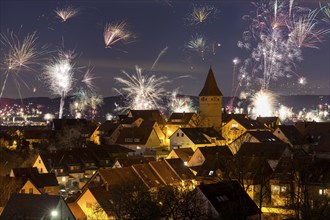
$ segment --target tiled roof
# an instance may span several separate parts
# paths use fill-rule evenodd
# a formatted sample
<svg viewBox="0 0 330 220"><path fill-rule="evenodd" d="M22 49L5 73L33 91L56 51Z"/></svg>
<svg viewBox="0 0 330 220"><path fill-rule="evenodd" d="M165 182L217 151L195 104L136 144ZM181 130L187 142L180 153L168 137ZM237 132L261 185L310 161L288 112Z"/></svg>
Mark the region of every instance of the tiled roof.
<svg viewBox="0 0 330 220"><path fill-rule="evenodd" d="M295 126L291 125L281 125L280 124L279 129L285 136L290 142L291 144L296 145L301 145L306 144L308 143L306 139L298 130Z"/></svg>
<svg viewBox="0 0 330 220"><path fill-rule="evenodd" d="M233 155L228 146L206 146L204 147L200 147L198 148L200 151L204 156L206 158L213 155L229 157L232 157Z"/></svg>
<svg viewBox="0 0 330 220"><path fill-rule="evenodd" d="M179 177L175 174L168 164L164 161L151 161L149 164L165 183L166 184L168 184L177 183L181 181Z"/></svg>
<svg viewBox="0 0 330 220"><path fill-rule="evenodd" d="M194 153L195 152L191 149L193 148L180 148L176 149L173 149L173 150L177 155L180 158L184 161L189 161L189 160Z"/></svg>
<svg viewBox="0 0 330 220"><path fill-rule="evenodd" d="M223 219L244 219L249 216L254 216L260 213L260 211L257 206L239 184L238 182L234 181L228 182L221 182L213 184L209 184L199 185L197 188L201 191L216 210Z"/></svg>
<svg viewBox="0 0 330 220"><path fill-rule="evenodd" d="M130 110L130 115L131 113L132 117L140 117L145 120L151 120L156 121L159 125L163 125L165 124L165 120L163 116L160 112L159 110Z"/></svg>
<svg viewBox="0 0 330 220"><path fill-rule="evenodd" d="M213 71L210 67L204 86L199 95L200 96L222 96L222 94L220 90L217 85L217 83L214 76Z"/></svg>
<svg viewBox="0 0 330 220"><path fill-rule="evenodd" d="M146 185L148 188L157 187L164 184L163 182L158 176L155 172L149 165L150 164L134 164L136 165L132 165L133 170L135 171Z"/></svg>
<svg viewBox="0 0 330 220"><path fill-rule="evenodd" d="M112 133L120 124L113 121L108 120L104 122L99 126L98 131L108 132Z"/></svg>
<svg viewBox="0 0 330 220"><path fill-rule="evenodd" d="M133 167L124 167L122 168L118 168L110 169L112 168L106 169L99 169L98 172L104 179L105 183L106 181L109 186L121 185L126 183L127 182L137 181L139 180L143 185L143 183L140 179L136 173L132 168Z"/></svg>
<svg viewBox="0 0 330 220"><path fill-rule="evenodd" d="M271 132L269 131L262 131L256 130L258 131L248 131L247 133L251 135L257 139L259 141L263 143L271 142L276 143L283 143L283 141L282 141ZM243 135L245 135L244 133Z"/></svg>
<svg viewBox="0 0 330 220"><path fill-rule="evenodd" d="M169 118L167 123L170 124L188 124L191 119L192 119L193 115L195 115L195 113L188 113L182 112L184 113L177 113L175 112L171 114L170 118Z"/></svg>
<svg viewBox="0 0 330 220"><path fill-rule="evenodd" d="M289 145L285 143L252 143L246 142L241 145L241 147L237 153L238 156L253 157L253 156L258 157L263 157L267 159L274 160L279 160L283 154L285 150L289 147Z"/></svg>
<svg viewBox="0 0 330 220"><path fill-rule="evenodd" d="M132 157L117 158L117 160L121 165L122 167L126 167L136 164L147 163L151 161L155 161L155 159L154 157L150 157L134 156L135 157L131 156Z"/></svg>
<svg viewBox="0 0 330 220"><path fill-rule="evenodd" d="M36 174L30 175L28 178L37 186L35 187L41 188L53 186L59 186L58 182L54 173L38 173L36 176Z"/></svg>
<svg viewBox="0 0 330 220"><path fill-rule="evenodd" d="M234 119L236 121L240 124L245 128L248 130L257 129L263 129L266 127L260 123L254 120L249 119L245 118L241 118L239 117Z"/></svg>
<svg viewBox="0 0 330 220"><path fill-rule="evenodd" d="M146 144L150 136L153 129L152 127L147 128L143 127L135 127L131 128L123 128L120 133L120 134L117 139L116 144L129 145L135 145L139 144L142 145Z"/></svg>
<svg viewBox="0 0 330 220"><path fill-rule="evenodd" d="M180 158L176 158L174 159L166 159L165 162L167 162L172 168L180 177L182 180L193 179L194 177L193 173L190 170L184 163Z"/></svg>
<svg viewBox="0 0 330 220"><path fill-rule="evenodd" d="M209 144L211 143L205 136L201 130L197 128L181 128L182 132L195 144Z"/></svg>

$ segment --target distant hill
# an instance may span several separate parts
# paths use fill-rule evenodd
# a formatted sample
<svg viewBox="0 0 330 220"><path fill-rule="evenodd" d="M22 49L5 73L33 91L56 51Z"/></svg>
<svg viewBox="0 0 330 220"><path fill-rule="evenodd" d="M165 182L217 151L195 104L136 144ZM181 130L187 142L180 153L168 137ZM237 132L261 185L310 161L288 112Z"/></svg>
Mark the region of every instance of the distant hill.
<svg viewBox="0 0 330 220"><path fill-rule="evenodd" d="M0 98L0 113L6 108L7 113L10 109L20 108L23 106L26 108L42 111L40 117L47 113L53 113L58 112L60 98L34 97L32 98L16 99ZM277 102L288 107L292 107L294 112L297 112L303 109L310 110L318 108L319 105L329 105L330 95L293 95L289 96L281 96L277 97ZM116 105L123 106L124 102L123 98L119 96L112 96L110 97L105 97L103 105L98 109L97 120L101 121L105 120L105 115L108 113L114 115L119 113L115 111ZM69 105L74 102L74 97L67 97L65 104L64 115L70 118ZM249 103L249 100L241 100L235 97L235 106L239 105L240 108L246 109ZM198 111L198 97L194 96L187 96L191 99L196 110ZM226 106L231 98L229 97L223 97L223 105ZM164 108L164 114L171 114L165 111L168 108ZM167 106L165 102L163 106Z"/></svg>

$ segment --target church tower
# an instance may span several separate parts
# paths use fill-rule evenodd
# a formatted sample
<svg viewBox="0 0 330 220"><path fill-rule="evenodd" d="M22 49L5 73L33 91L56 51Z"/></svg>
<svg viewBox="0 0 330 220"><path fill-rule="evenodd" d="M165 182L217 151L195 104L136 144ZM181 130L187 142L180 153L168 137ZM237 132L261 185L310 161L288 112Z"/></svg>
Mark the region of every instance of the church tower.
<svg viewBox="0 0 330 220"><path fill-rule="evenodd" d="M222 119L222 98L223 96L217 85L212 69L210 67L204 86L199 95L199 105L201 125L203 127L213 127L217 130L219 131L221 127Z"/></svg>

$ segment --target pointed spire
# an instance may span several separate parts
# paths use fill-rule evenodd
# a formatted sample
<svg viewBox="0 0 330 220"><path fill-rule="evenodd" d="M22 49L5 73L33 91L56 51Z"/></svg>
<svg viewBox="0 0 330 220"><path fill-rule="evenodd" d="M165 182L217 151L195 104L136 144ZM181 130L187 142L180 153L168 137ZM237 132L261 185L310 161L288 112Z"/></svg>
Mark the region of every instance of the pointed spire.
<svg viewBox="0 0 330 220"><path fill-rule="evenodd" d="M210 67L205 83L203 88L199 95L200 96L223 96L217 85L213 72L212 68Z"/></svg>

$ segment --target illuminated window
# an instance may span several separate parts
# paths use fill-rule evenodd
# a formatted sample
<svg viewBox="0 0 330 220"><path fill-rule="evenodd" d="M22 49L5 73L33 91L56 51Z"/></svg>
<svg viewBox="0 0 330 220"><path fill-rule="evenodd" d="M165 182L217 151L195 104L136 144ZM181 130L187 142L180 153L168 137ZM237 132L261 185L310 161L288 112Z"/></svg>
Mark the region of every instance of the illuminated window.
<svg viewBox="0 0 330 220"><path fill-rule="evenodd" d="M326 190L324 189L319 189L319 195L325 195L326 194Z"/></svg>
<svg viewBox="0 0 330 220"><path fill-rule="evenodd" d="M139 150L142 148L139 146L137 146L136 149Z"/></svg>
<svg viewBox="0 0 330 220"><path fill-rule="evenodd" d="M238 124L234 123L230 126L233 128L238 128Z"/></svg>
<svg viewBox="0 0 330 220"><path fill-rule="evenodd" d="M280 190L280 186L278 186L274 185L276 186L271 186L273 187L273 191L279 191Z"/></svg>

